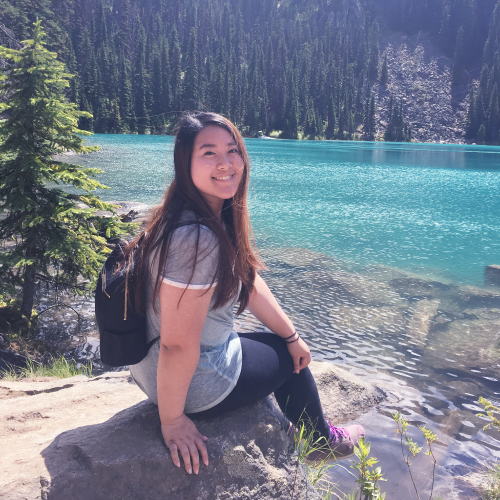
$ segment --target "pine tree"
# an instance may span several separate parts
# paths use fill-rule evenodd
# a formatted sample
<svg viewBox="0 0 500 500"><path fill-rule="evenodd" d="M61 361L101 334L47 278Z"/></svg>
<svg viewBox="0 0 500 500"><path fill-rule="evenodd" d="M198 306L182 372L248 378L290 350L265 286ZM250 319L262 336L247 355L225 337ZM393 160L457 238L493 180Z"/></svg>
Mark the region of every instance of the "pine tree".
<svg viewBox="0 0 500 500"><path fill-rule="evenodd" d="M184 92L183 101L185 109L197 109L199 105L198 98L198 54L197 30L194 26L190 32L188 50L186 60L184 83Z"/></svg>
<svg viewBox="0 0 500 500"><path fill-rule="evenodd" d="M182 96L183 92L182 69L181 65L182 57L178 33L175 24L173 25L171 49L172 51L170 60L171 62L171 79L170 86L173 96L172 103L174 110L178 111L182 110Z"/></svg>
<svg viewBox="0 0 500 500"><path fill-rule="evenodd" d="M375 21L372 26L370 30L370 55L368 69L368 77L372 82L377 78L378 74L379 56L380 52L378 38L379 40L379 28L378 23L379 22Z"/></svg>
<svg viewBox="0 0 500 500"><path fill-rule="evenodd" d="M485 111L484 103L483 94L481 87L479 87L476 94L474 110L475 112L475 123L478 128L483 124L486 118Z"/></svg>
<svg viewBox="0 0 500 500"><path fill-rule="evenodd" d="M331 96L328 103L328 123L327 128L325 132L326 138L328 140L333 139L335 136L336 117L335 116L335 103L334 98L335 97Z"/></svg>
<svg viewBox="0 0 500 500"><path fill-rule="evenodd" d="M475 105L476 107L475 101L474 88L471 88L469 95L469 106L467 116L467 121L465 134L465 138L470 140L474 138L476 134L478 129L478 125L476 121L476 112Z"/></svg>
<svg viewBox="0 0 500 500"><path fill-rule="evenodd" d="M137 123L137 129L139 134L145 134L149 123L148 102L149 85L148 84L149 76L146 71L146 37L143 25L139 23L136 43L135 62L133 85L133 96L135 107L135 112Z"/></svg>
<svg viewBox="0 0 500 500"><path fill-rule="evenodd" d="M480 127L476 136L475 140L476 144L477 144L481 145L485 143L485 126L483 122Z"/></svg>
<svg viewBox="0 0 500 500"><path fill-rule="evenodd" d="M500 126L500 118L499 99L497 86L496 82L491 93L490 103L488 109L488 114L487 119L485 125L485 142L489 144L494 144L496 143Z"/></svg>
<svg viewBox="0 0 500 500"><path fill-rule="evenodd" d="M5 217L0 223L0 240L12 239L16 244L0 254L0 288L21 296L20 314L29 321L32 314L36 285L42 281L81 290L85 285L77 280L80 275L87 280L94 279L103 260L103 250L106 240L99 234L101 230L109 236L117 235L122 225L111 218L107 220L94 215L97 209L113 209L110 205L101 202L91 191L105 187L93 178L101 171L55 161L51 156L66 151L81 153L95 151L97 147L84 147L81 135L90 135L77 128L78 118L89 114L77 110L74 104L67 102L64 96L71 77L55 54L46 50L41 22L34 23L33 39L25 41L22 49L16 50L0 47L0 57L6 61L1 81L1 91L8 96L6 101L0 104L0 111L9 117L0 125L0 205ZM60 184L73 187L84 194L73 194L51 186ZM84 203L88 208L77 207L77 203Z"/></svg>
<svg viewBox="0 0 500 500"><path fill-rule="evenodd" d="M126 133L135 131L135 123L132 94L132 85L130 79L130 62L124 57L122 57L120 65L119 82L119 101L120 113L122 120L122 130Z"/></svg>
<svg viewBox="0 0 500 500"><path fill-rule="evenodd" d="M285 123L285 126L281 135L282 138L293 139L297 139L299 130L299 117L300 113L299 106L298 88L295 75L291 67L288 71L288 94L287 111Z"/></svg>
<svg viewBox="0 0 500 500"><path fill-rule="evenodd" d="M375 112L375 96L372 92L369 103L367 103L364 124L364 140L371 141L375 140L376 119Z"/></svg>
<svg viewBox="0 0 500 500"><path fill-rule="evenodd" d="M389 109L390 107L389 120L384 136L384 141L391 142L411 142L411 129L407 122L404 119L403 105L401 101L394 101L391 95Z"/></svg>
<svg viewBox="0 0 500 500"><path fill-rule="evenodd" d="M456 41L452 74L452 84L457 85L460 81L461 72L463 71L464 67L465 48L464 43L464 30L462 26L461 26L458 32Z"/></svg>
<svg viewBox="0 0 500 500"><path fill-rule="evenodd" d="M387 85L388 81L388 71L387 56L385 53L381 71L380 82L381 86L385 87Z"/></svg>

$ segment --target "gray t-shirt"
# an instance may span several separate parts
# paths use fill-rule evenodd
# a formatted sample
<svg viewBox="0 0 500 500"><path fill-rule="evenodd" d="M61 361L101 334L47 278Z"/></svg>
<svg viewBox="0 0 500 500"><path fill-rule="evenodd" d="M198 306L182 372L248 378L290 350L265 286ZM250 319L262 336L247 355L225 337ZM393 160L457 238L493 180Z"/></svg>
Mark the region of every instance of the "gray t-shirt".
<svg viewBox="0 0 500 500"><path fill-rule="evenodd" d="M233 330L233 309L237 296L219 309L212 309L216 299L217 289L210 302L208 314L203 326L200 344L200 359L188 391L184 412L189 413L201 412L216 405L230 393L236 384L241 370L242 359L240 338ZM217 239L209 229L202 225L193 224L179 227L173 231L166 266L162 271L163 283L184 288L191 282L188 288L197 289L206 289L217 285L214 279L219 257ZM131 374L141 389L157 404L157 370L160 341L153 344L148 354L140 363L130 366ZM153 254L150 265L147 308L148 341L160 336L160 306L158 301L158 315L154 310L152 302L152 291L158 271L157 254ZM192 266L199 229L199 238L198 253L194 270ZM193 220L195 215L186 211L180 220Z"/></svg>

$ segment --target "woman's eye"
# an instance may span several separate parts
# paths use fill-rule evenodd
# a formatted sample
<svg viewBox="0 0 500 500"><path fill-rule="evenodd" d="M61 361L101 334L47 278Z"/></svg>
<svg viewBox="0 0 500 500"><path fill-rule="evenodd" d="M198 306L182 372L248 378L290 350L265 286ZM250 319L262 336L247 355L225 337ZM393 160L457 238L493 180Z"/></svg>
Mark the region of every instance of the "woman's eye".
<svg viewBox="0 0 500 500"><path fill-rule="evenodd" d="M239 155L239 150L236 148L232 148L234 149L229 150L229 153L238 153Z"/></svg>
<svg viewBox="0 0 500 500"><path fill-rule="evenodd" d="M207 151L204 153L204 157L205 156L215 155L215 153L211 151Z"/></svg>

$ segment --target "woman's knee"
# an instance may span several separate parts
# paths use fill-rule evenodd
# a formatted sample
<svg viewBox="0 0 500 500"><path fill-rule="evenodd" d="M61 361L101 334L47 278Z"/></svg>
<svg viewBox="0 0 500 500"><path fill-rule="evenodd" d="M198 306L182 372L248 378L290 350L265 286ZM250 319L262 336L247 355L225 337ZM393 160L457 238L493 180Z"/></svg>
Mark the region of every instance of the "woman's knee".
<svg viewBox="0 0 500 500"><path fill-rule="evenodd" d="M293 360L288 350L286 343L282 338L275 334L267 332L251 332L253 333L240 334L241 339L247 339L259 343L262 347L266 346L274 351L273 358L277 359L279 372L288 377L292 375L294 367ZM243 354L245 357L245 348L249 345L242 341Z"/></svg>

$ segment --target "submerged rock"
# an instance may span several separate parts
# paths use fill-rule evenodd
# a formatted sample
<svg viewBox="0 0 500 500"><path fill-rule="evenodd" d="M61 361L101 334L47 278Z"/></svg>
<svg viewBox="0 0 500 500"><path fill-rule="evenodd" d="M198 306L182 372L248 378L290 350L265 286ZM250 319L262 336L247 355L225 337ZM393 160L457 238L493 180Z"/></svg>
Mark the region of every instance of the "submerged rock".
<svg viewBox="0 0 500 500"><path fill-rule="evenodd" d="M448 323L446 330L440 332L439 335L431 337L425 349L432 351L433 356L439 358L445 358L452 354L462 356L461 364L464 366L488 366L492 363L497 362L500 357L500 319L473 319L473 315L470 319L460 319Z"/></svg>
<svg viewBox="0 0 500 500"><path fill-rule="evenodd" d="M500 265L490 265L485 267L484 276L485 278L485 282L488 284L500 286Z"/></svg>
<svg viewBox="0 0 500 500"><path fill-rule="evenodd" d="M355 297L360 299L366 304L374 306L389 306L402 308L407 307L408 302L397 293L385 282L369 279L357 274L351 273L335 273L346 290Z"/></svg>
<svg viewBox="0 0 500 500"><path fill-rule="evenodd" d="M472 286L465 286L460 288L456 296L459 303L463 308L500 308L500 292L480 288Z"/></svg>
<svg viewBox="0 0 500 500"><path fill-rule="evenodd" d="M196 420L197 428L208 437L210 466L201 466L199 475L190 475L174 466L161 436L157 409L132 381L129 372L115 372L91 379L81 376L59 380L7 382L0 379L0 396L2 403L0 410L2 453L0 457L0 499L93 500L174 498L178 500L207 499L304 499L321 499L308 482L302 467L298 464L291 445L274 414L266 404L259 403L217 418ZM313 363L326 412L336 423L348 420L366 411L384 398L384 393L331 364Z"/></svg>
<svg viewBox="0 0 500 500"><path fill-rule="evenodd" d="M432 319L436 316L440 302L436 300L429 300L425 299L417 302L412 306L413 314L411 318L409 319L407 327L407 334L414 338L417 338L422 341L426 340L430 328Z"/></svg>
<svg viewBox="0 0 500 500"><path fill-rule="evenodd" d="M340 265L340 261L330 256L308 249L297 247L282 247L278 248L264 248L260 253L265 262L278 269L283 266L293 268L305 269L306 268L311 269L316 267L325 268L335 268Z"/></svg>
<svg viewBox="0 0 500 500"><path fill-rule="evenodd" d="M441 295L445 292L449 291L452 287L449 285L435 281L427 281L422 279L411 277L407 277L403 278L398 278L390 281L390 285L402 296L409 299L431 299Z"/></svg>
<svg viewBox="0 0 500 500"><path fill-rule="evenodd" d="M393 307L351 306L342 304L333 308L329 313L332 325L341 331L348 329L354 331L366 331L382 333L401 333L404 329L406 322L401 310Z"/></svg>

